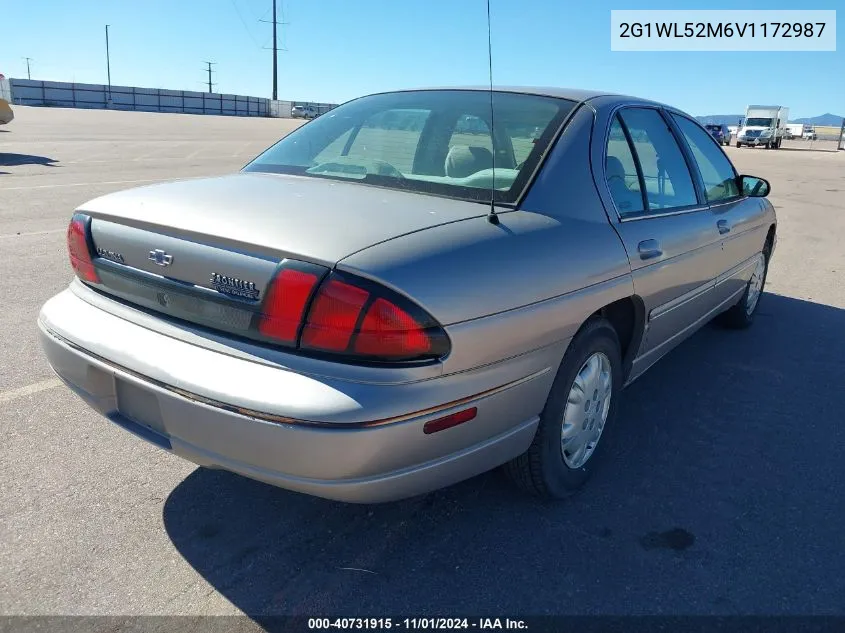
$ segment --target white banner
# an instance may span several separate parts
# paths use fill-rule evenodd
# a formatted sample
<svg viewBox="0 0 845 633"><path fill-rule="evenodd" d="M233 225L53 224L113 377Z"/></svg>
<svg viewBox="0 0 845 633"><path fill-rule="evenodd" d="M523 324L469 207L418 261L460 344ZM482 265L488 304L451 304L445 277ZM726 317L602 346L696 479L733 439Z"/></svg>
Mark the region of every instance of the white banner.
<svg viewBox="0 0 845 633"><path fill-rule="evenodd" d="M611 10L611 51L836 51L836 10Z"/></svg>

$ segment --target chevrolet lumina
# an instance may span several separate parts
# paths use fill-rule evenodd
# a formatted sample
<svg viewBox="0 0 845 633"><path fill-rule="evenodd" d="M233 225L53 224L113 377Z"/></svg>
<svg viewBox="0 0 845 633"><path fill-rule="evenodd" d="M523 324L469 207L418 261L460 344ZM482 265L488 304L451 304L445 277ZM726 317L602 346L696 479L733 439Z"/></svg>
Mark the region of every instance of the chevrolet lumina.
<svg viewBox="0 0 845 633"><path fill-rule="evenodd" d="M712 317L738 329L752 324L776 241L776 219L765 180L738 174L713 137L695 119L672 107L630 97L574 90L523 88L455 88L377 94L350 101L293 132L232 175L145 186L100 197L77 208L70 220L66 238L75 280L43 306L38 321L41 343L54 370L69 387L113 423L168 451L206 467L225 469L291 490L352 502L386 501L423 493L502 466L528 492L558 499L581 487L601 459L603 441L614 426L621 390Z"/></svg>

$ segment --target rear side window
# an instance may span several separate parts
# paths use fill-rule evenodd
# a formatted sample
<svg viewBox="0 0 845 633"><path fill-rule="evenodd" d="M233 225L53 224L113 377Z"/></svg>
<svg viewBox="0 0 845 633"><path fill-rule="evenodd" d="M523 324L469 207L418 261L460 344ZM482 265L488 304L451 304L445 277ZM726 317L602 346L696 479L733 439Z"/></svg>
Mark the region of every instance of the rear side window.
<svg viewBox="0 0 845 633"><path fill-rule="evenodd" d="M614 116L610 131L605 162L605 174L611 195L619 213L623 217L644 212L644 205L636 163L618 116Z"/></svg>
<svg viewBox="0 0 845 633"><path fill-rule="evenodd" d="M696 124L685 117L672 114L673 118L678 125L691 150L698 167L704 186L707 201L711 203L738 197L739 191L736 180L736 174L730 162L712 139L710 135L706 133Z"/></svg>
<svg viewBox="0 0 845 633"><path fill-rule="evenodd" d="M628 131L640 166L645 187L649 211L663 211L698 205L698 201L692 179L682 152L666 122L657 110L644 108L628 108L621 111L620 116Z"/></svg>

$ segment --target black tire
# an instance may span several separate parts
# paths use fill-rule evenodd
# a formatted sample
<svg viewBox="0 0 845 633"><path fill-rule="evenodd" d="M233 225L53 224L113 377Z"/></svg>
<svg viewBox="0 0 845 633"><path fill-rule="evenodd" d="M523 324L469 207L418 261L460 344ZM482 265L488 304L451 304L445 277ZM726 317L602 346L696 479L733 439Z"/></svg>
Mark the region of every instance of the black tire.
<svg viewBox="0 0 845 633"><path fill-rule="evenodd" d="M736 143L736 147L738 148L742 147L742 143L737 141Z"/></svg>
<svg viewBox="0 0 845 633"><path fill-rule="evenodd" d="M737 303L717 317L717 323L722 326L731 329L746 329L752 325L756 314L763 296L767 277L770 253L770 247L768 242L763 252L764 262L763 281L760 290L760 294L754 307L750 314L746 309L746 304L751 285L751 279L746 285L745 289Z"/></svg>
<svg viewBox="0 0 845 633"><path fill-rule="evenodd" d="M556 499L565 498L578 490L587 482L603 455L608 429L612 430L622 384L622 363L618 337L613 327L606 319L594 317L585 324L571 342L559 368L540 418L540 422L532 444L526 452L504 465L505 472L514 483L524 491L535 496ZM561 435L564 412L572 385L588 358L596 352L603 352L610 362L612 382L611 387L611 399L605 425L591 456L579 468L571 469L564 460L561 445Z"/></svg>

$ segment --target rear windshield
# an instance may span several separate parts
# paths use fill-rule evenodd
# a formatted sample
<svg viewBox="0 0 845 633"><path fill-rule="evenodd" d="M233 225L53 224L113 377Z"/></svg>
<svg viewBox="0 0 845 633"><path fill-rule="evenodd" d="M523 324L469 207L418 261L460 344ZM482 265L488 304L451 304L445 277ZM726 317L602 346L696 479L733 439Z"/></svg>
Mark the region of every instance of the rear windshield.
<svg viewBox="0 0 845 633"><path fill-rule="evenodd" d="M378 94L358 99L338 107L294 131L256 158L244 170L343 180L470 200L489 201L492 193L496 202L511 203L517 200L533 171L575 102L556 98L514 93L494 92L491 125L491 94L485 91L438 90Z"/></svg>
<svg viewBox="0 0 845 633"><path fill-rule="evenodd" d="M711 131L721 131L721 126L717 125L707 125L706 128L707 129Z"/></svg>

